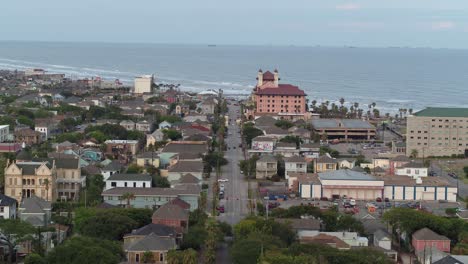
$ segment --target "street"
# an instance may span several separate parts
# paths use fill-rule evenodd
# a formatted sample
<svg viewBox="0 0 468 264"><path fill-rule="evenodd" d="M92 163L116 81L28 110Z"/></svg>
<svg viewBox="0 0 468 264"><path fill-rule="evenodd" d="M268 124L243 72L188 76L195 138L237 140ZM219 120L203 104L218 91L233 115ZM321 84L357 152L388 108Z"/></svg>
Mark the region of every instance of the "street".
<svg viewBox="0 0 468 264"><path fill-rule="evenodd" d="M248 204L248 184L244 177L244 175L240 173L239 163L243 158L242 148L238 147L241 143L240 128L235 121L240 114L236 112L240 111L240 107L230 104L228 113L229 119L228 136L226 137L225 142L228 148L225 153L225 157L229 163L225 166L222 167L222 172L220 178L224 179L228 179L228 181L221 184L225 184L225 195L224 199L220 200L219 204L225 206L225 212L218 215L218 220L227 222L232 225L237 223L249 213Z"/></svg>

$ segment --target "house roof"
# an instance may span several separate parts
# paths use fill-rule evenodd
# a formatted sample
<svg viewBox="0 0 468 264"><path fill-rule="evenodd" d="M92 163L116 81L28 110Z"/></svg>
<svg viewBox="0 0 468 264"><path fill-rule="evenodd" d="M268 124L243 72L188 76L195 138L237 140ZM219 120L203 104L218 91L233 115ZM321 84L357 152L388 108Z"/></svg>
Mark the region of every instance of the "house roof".
<svg viewBox="0 0 468 264"><path fill-rule="evenodd" d="M198 184L200 180L196 177L190 173L186 173L188 174L183 175L178 182L182 184Z"/></svg>
<svg viewBox="0 0 468 264"><path fill-rule="evenodd" d="M203 172L203 162L201 161L189 161L181 160L183 161L178 161L177 163L170 167L168 169L169 172L192 172L199 173Z"/></svg>
<svg viewBox="0 0 468 264"><path fill-rule="evenodd" d="M111 175L108 179L108 181L151 181L152 179L152 177L150 175L146 174L128 174L118 173Z"/></svg>
<svg viewBox="0 0 468 264"><path fill-rule="evenodd" d="M463 256L467 258L465 260L457 259L456 257L449 255L446 256L432 263L433 264L459 264L468 263L468 256Z"/></svg>
<svg viewBox="0 0 468 264"><path fill-rule="evenodd" d="M317 129L331 129L338 128L363 129L375 129L374 125L373 127L369 122L363 120L357 119L313 119L311 122L314 128Z"/></svg>
<svg viewBox="0 0 468 264"><path fill-rule="evenodd" d="M335 245L337 249L349 249L351 245L349 245L342 240L337 237L331 235L323 234L325 233L321 233L316 236L312 237L303 237L300 242L315 243L316 243L328 245Z"/></svg>
<svg viewBox="0 0 468 264"><path fill-rule="evenodd" d="M276 140L272 137L266 136L258 136L254 138L253 137L252 141L273 141Z"/></svg>
<svg viewBox="0 0 468 264"><path fill-rule="evenodd" d="M277 121L276 119L270 116L262 116L254 120L256 126L274 126L274 125Z"/></svg>
<svg viewBox="0 0 468 264"><path fill-rule="evenodd" d="M263 76L263 81L274 81L274 74L269 71L265 71L267 72L263 73L262 78Z"/></svg>
<svg viewBox="0 0 468 264"><path fill-rule="evenodd" d="M120 162L116 160L112 160L111 162L102 168L102 171L118 171L122 169L123 167L123 166Z"/></svg>
<svg viewBox="0 0 468 264"><path fill-rule="evenodd" d="M278 142L276 145L277 148L292 148L296 149L296 143L282 142Z"/></svg>
<svg viewBox="0 0 468 264"><path fill-rule="evenodd" d="M317 174L321 180L354 180L371 181L375 181L382 180L377 178L376 178L371 175L347 169L342 170L327 171L323 172Z"/></svg>
<svg viewBox="0 0 468 264"><path fill-rule="evenodd" d="M277 162L277 160L274 156L270 155L263 155L256 161L259 162Z"/></svg>
<svg viewBox="0 0 468 264"><path fill-rule="evenodd" d="M208 151L208 147L206 143L207 142L193 141L178 141L176 142L171 142L166 145L163 149L162 152L184 153L190 152L191 153L203 154L207 152Z"/></svg>
<svg viewBox="0 0 468 264"><path fill-rule="evenodd" d="M170 201L169 202L169 203L177 205L182 208L182 209L189 210L191 206L190 205L190 204L179 198L176 198Z"/></svg>
<svg viewBox="0 0 468 264"><path fill-rule="evenodd" d="M316 163L337 163L337 160L327 155L324 155L320 156L320 157L316 159Z"/></svg>
<svg viewBox="0 0 468 264"><path fill-rule="evenodd" d="M176 247L175 238L169 238L157 236L156 234L151 234L138 241L128 246L127 251L139 251L143 252L150 251L166 251L177 248Z"/></svg>
<svg viewBox="0 0 468 264"><path fill-rule="evenodd" d="M423 228L414 232L412 236L413 236L413 239L422 240L449 240L447 237L440 235L428 228Z"/></svg>
<svg viewBox="0 0 468 264"><path fill-rule="evenodd" d="M423 163L417 162L412 162L414 161L410 162L399 167L397 168L427 168Z"/></svg>
<svg viewBox="0 0 468 264"><path fill-rule="evenodd" d="M383 240L381 239L386 238L391 239L391 235L385 230L380 228L381 229L376 230L374 233L374 240Z"/></svg>
<svg viewBox="0 0 468 264"><path fill-rule="evenodd" d="M299 156L295 155L291 157L285 157L284 160L286 162L305 163L307 162L304 157Z"/></svg>
<svg viewBox="0 0 468 264"><path fill-rule="evenodd" d="M10 197L3 194L0 194L0 206L11 206L15 205L17 201L16 200L16 199Z"/></svg>
<svg viewBox="0 0 468 264"><path fill-rule="evenodd" d="M166 203L159 208L153 213L152 218L163 219L173 219L188 220L189 216L189 212L183 208L176 204L168 203Z"/></svg>
<svg viewBox="0 0 468 264"><path fill-rule="evenodd" d="M138 188L128 187L118 187L106 190L102 192L102 196L120 196L126 193L131 193L137 196L171 196L176 197L179 195L194 195L199 196L201 189L198 185L184 185L183 187L171 188L160 188L156 187L154 188L144 188L136 187Z"/></svg>
<svg viewBox="0 0 468 264"><path fill-rule="evenodd" d="M433 117L468 117L468 108L456 108L436 107L429 107L425 109L424 109L413 114L414 116Z"/></svg>
<svg viewBox="0 0 468 264"><path fill-rule="evenodd" d="M22 170L22 174L25 175L35 175L35 170L45 163L39 162L17 162L16 165ZM45 164L50 168L52 167L48 166L50 164Z"/></svg>
<svg viewBox="0 0 468 264"><path fill-rule="evenodd" d="M285 135L289 134L288 130L280 128L281 127L273 126L266 126L268 127L263 127L263 129L266 135L272 135L270 134L277 135Z"/></svg>
<svg viewBox="0 0 468 264"><path fill-rule="evenodd" d="M286 224L290 225L292 229L307 230L320 230L320 220L316 219L305 219L285 218L276 218L275 221L285 224Z"/></svg>
<svg viewBox="0 0 468 264"><path fill-rule="evenodd" d="M51 202L49 202L45 200L34 195L28 198L24 198L21 202L19 208L24 209L21 213L44 213L44 210L51 210Z"/></svg>
<svg viewBox="0 0 468 264"><path fill-rule="evenodd" d="M296 86L289 84L279 84L278 87L271 87L260 89L255 93L258 95L293 95L304 96L306 95L303 90L300 89Z"/></svg>
<svg viewBox="0 0 468 264"><path fill-rule="evenodd" d="M404 162L408 161L409 163L410 159L409 158L403 155L400 155L390 160L395 161Z"/></svg>
<svg viewBox="0 0 468 264"><path fill-rule="evenodd" d="M169 226L165 225L159 224L150 223L150 224L144 226L140 228L133 230L130 234L124 235L127 236L146 236L152 234L163 237L176 236L177 233L174 227Z"/></svg>

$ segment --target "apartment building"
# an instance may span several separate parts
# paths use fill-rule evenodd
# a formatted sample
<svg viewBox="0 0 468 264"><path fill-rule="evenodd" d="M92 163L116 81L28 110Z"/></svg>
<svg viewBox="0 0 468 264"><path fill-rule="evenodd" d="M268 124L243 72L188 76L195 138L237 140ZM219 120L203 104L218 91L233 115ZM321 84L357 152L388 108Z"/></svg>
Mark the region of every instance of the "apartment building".
<svg viewBox="0 0 468 264"><path fill-rule="evenodd" d="M134 93L139 94L147 93L151 93L152 91L152 86L154 78L152 75L144 75L142 76L136 77L134 81Z"/></svg>
<svg viewBox="0 0 468 264"><path fill-rule="evenodd" d="M414 114L408 117L407 122L407 131L406 135L407 141L406 156L415 155L418 157L439 156L464 155L468 156L468 108L443 108L429 107Z"/></svg>

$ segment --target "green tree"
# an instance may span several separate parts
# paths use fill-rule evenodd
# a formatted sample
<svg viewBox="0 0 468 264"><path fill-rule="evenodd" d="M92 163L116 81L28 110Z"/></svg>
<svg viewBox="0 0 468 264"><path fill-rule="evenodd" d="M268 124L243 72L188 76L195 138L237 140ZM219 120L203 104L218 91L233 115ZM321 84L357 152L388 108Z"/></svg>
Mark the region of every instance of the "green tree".
<svg viewBox="0 0 468 264"><path fill-rule="evenodd" d="M94 206L100 204L102 201L102 196L101 196L105 183L102 175L98 174L95 175L91 175L86 177L86 187L85 187L81 189L79 198L81 203L85 203L86 201L86 205L90 206Z"/></svg>
<svg viewBox="0 0 468 264"><path fill-rule="evenodd" d="M145 252L144 252L141 259L142 263L151 263L153 260L153 256L152 252L148 251L147 251Z"/></svg>
<svg viewBox="0 0 468 264"><path fill-rule="evenodd" d="M254 127L251 123L248 123L244 125L243 130L243 135L247 145L249 148L251 147L252 139L258 136L264 135L263 131L259 130L259 129Z"/></svg>
<svg viewBox="0 0 468 264"><path fill-rule="evenodd" d="M136 164L130 164L127 169L126 173L131 174L138 174L143 172L144 168L139 166Z"/></svg>
<svg viewBox="0 0 468 264"><path fill-rule="evenodd" d="M165 139L169 139L170 140L175 141L182 138L182 134L178 131L173 129L164 129L163 131L164 137Z"/></svg>
<svg viewBox="0 0 468 264"><path fill-rule="evenodd" d="M303 142L302 138L301 138L298 136L289 135L285 137L281 139L280 138L280 142L291 143L295 143L297 148L299 148L300 144L304 143Z"/></svg>
<svg viewBox="0 0 468 264"><path fill-rule="evenodd" d="M130 208L131 206L131 200L134 200L135 199L135 195L133 193L127 192L122 195L120 199L126 201L126 208Z"/></svg>
<svg viewBox="0 0 468 264"><path fill-rule="evenodd" d="M112 241L105 240L82 236L76 236L69 239L64 243L56 247L47 255L47 264L61 264L65 263L72 264L80 264L84 263L91 264L116 264L120 263L124 255L121 245Z"/></svg>
<svg viewBox="0 0 468 264"><path fill-rule="evenodd" d="M279 120L275 122L275 126L279 127L283 129L288 129L294 126L295 125L291 122L287 120L281 119L283 120Z"/></svg>
<svg viewBox="0 0 468 264"><path fill-rule="evenodd" d="M128 216L121 214L114 213L106 210L107 211L98 211L95 215L85 219L81 221L79 225L76 226L78 232L86 236L98 238L102 239L115 240L121 240L124 235L131 232L131 230L139 227L137 222Z"/></svg>
<svg viewBox="0 0 468 264"><path fill-rule="evenodd" d="M0 229L3 235L2 239L2 243L8 247L8 262L12 264L12 255L17 244L27 240L32 239L32 235L36 229L30 224L16 219L0 219Z"/></svg>
<svg viewBox="0 0 468 264"><path fill-rule="evenodd" d="M35 253L31 253L33 254L29 254L25 259L25 264L47 264L46 259L40 255Z"/></svg>
<svg viewBox="0 0 468 264"><path fill-rule="evenodd" d="M413 158L417 158L418 156L418 150L414 149L412 149L411 152L410 157Z"/></svg>

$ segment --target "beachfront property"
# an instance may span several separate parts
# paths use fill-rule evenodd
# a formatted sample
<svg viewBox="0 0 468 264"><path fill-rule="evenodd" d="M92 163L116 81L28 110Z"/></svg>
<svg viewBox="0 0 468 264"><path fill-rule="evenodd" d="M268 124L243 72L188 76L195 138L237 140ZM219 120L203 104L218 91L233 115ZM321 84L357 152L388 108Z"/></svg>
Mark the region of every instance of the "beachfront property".
<svg viewBox="0 0 468 264"><path fill-rule="evenodd" d="M290 113L297 114L301 114L305 113L305 99L306 95L303 90L300 89L296 86L289 84L279 84L279 75L277 69L272 74L269 70L263 73L260 69L257 76L257 84L253 91L252 98L256 105L255 114L279 114L281 113L286 114Z"/></svg>
<svg viewBox="0 0 468 264"><path fill-rule="evenodd" d="M406 153L407 156L425 157L434 156L468 155L468 108L446 108L430 107L408 116L407 121L407 125L406 138L407 142Z"/></svg>
<svg viewBox="0 0 468 264"><path fill-rule="evenodd" d="M359 140L370 140L376 137L376 128L368 122L363 120L357 119L314 119L311 121L314 131L319 134L322 138L326 136L327 139Z"/></svg>
<svg viewBox="0 0 468 264"><path fill-rule="evenodd" d="M134 81L134 93L137 94L150 93L153 91L152 88L154 77L153 75L145 75L137 77L136 77Z"/></svg>

